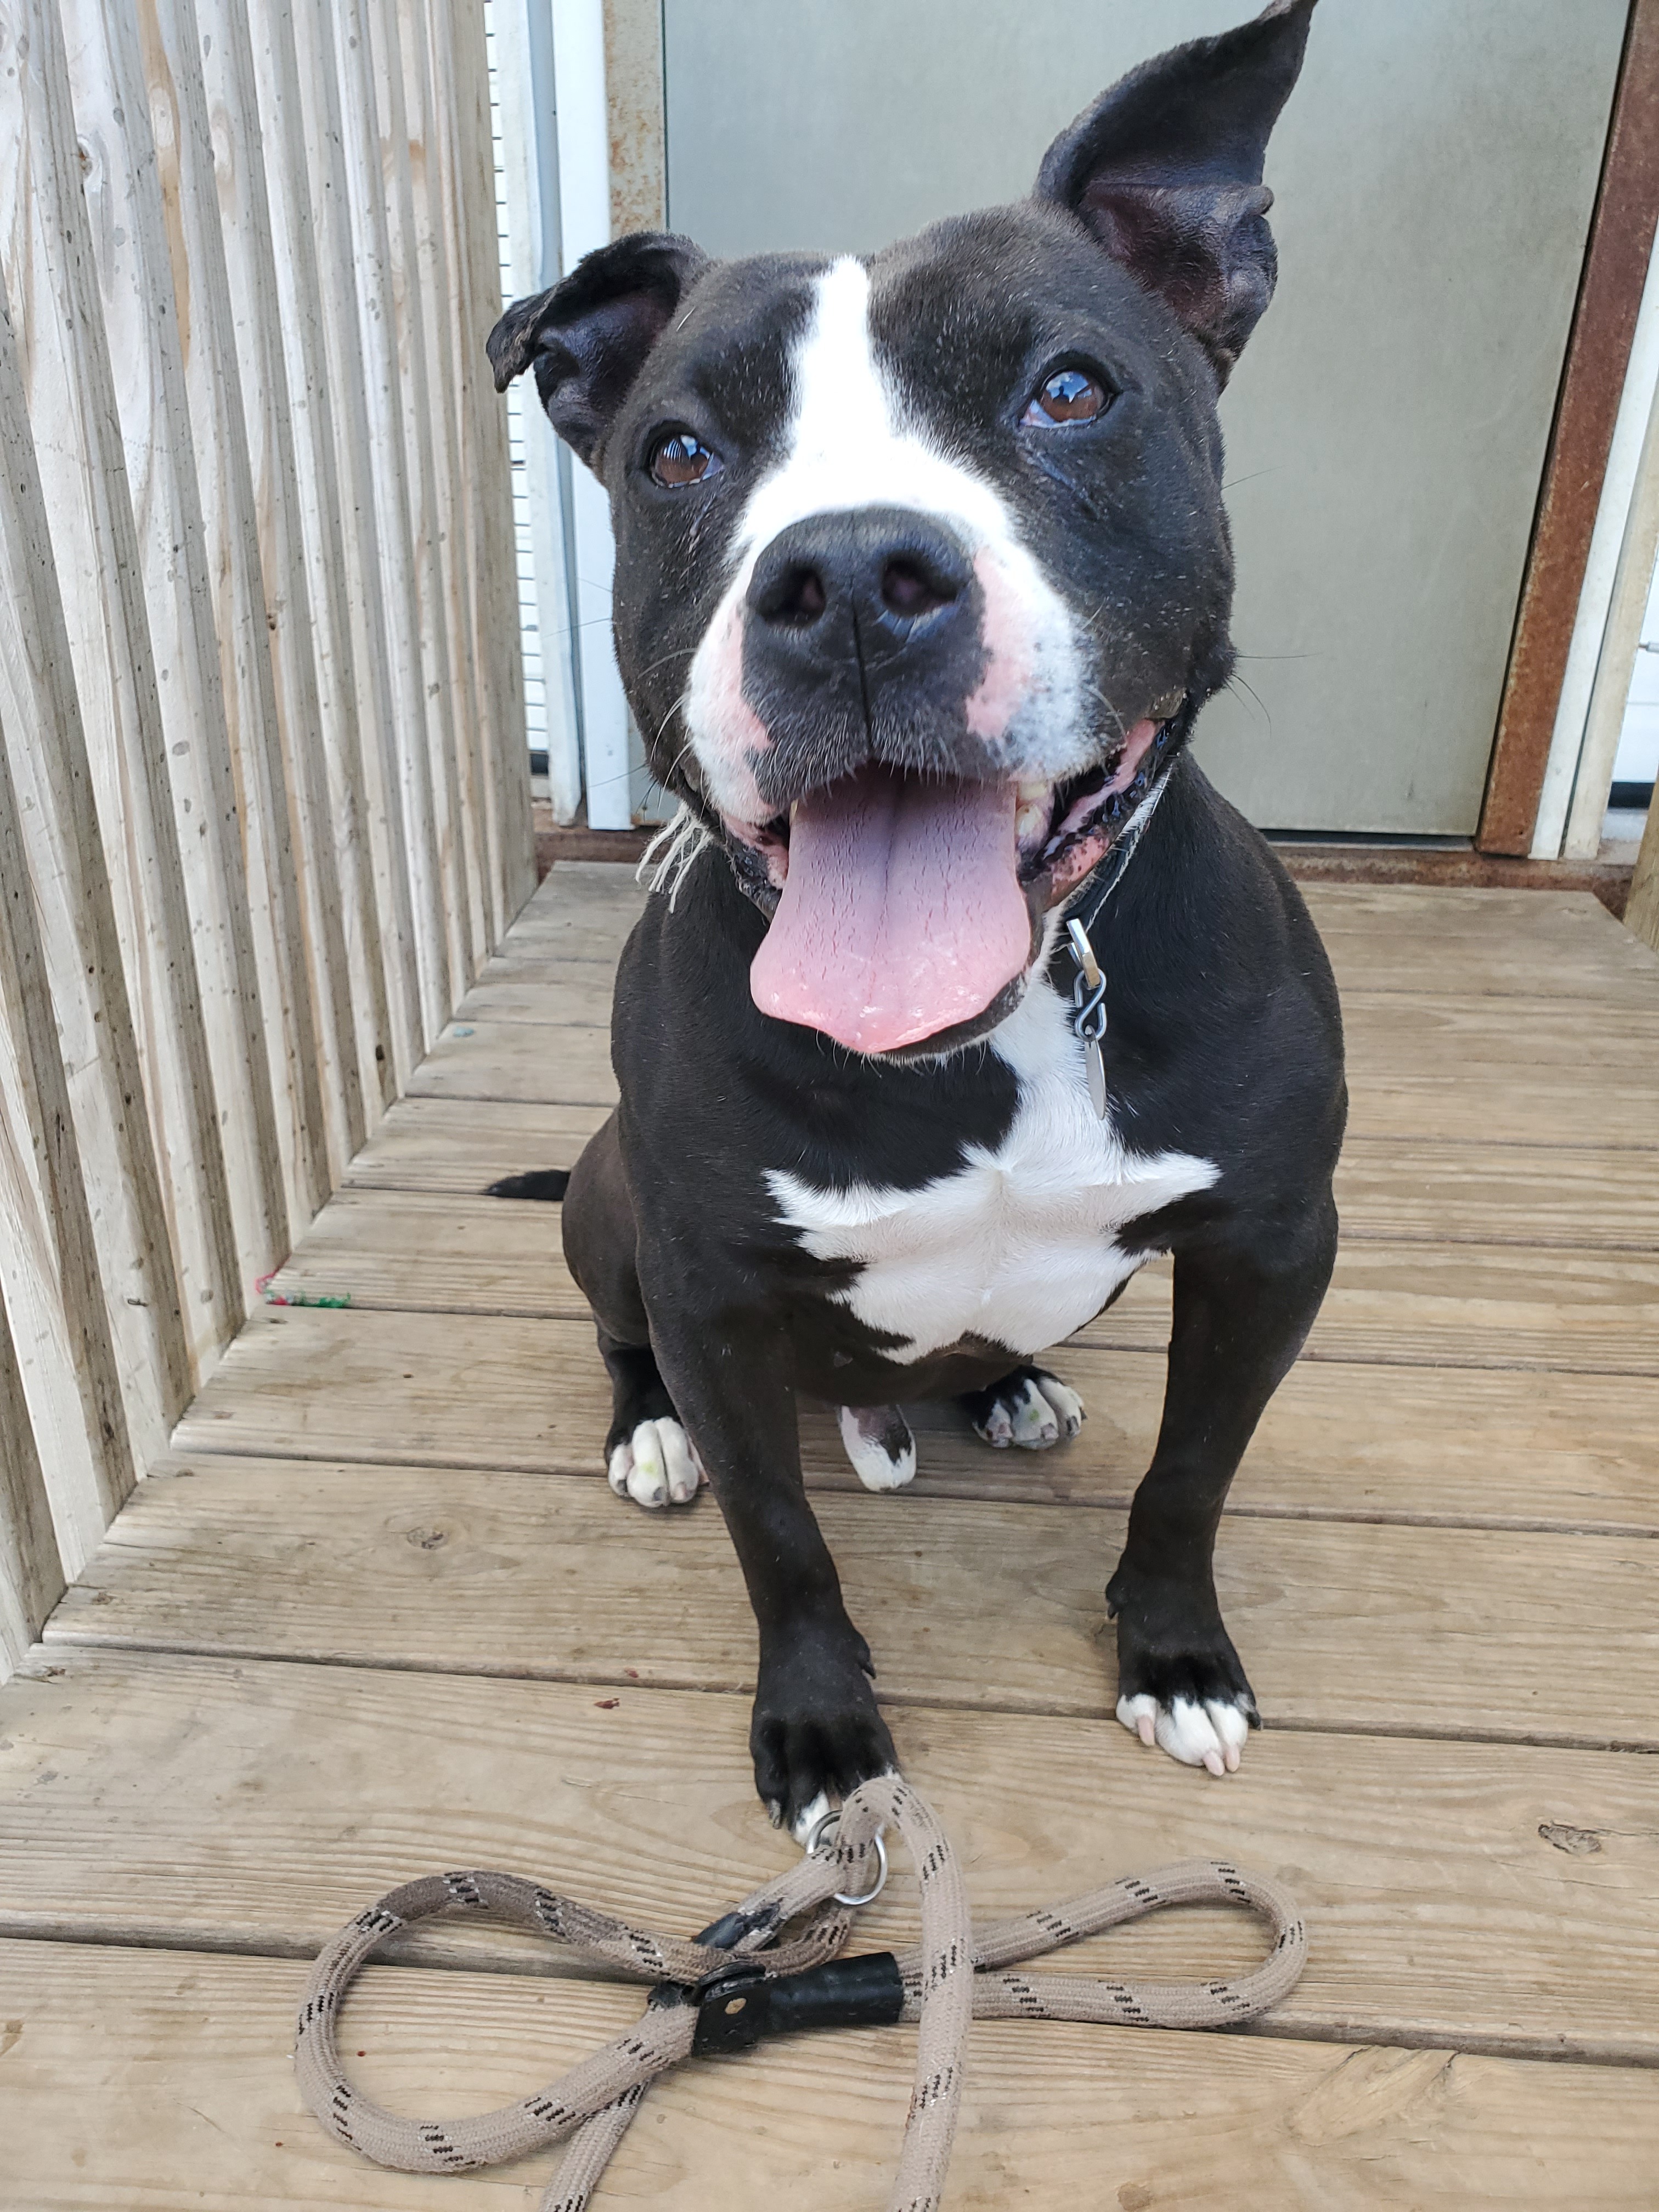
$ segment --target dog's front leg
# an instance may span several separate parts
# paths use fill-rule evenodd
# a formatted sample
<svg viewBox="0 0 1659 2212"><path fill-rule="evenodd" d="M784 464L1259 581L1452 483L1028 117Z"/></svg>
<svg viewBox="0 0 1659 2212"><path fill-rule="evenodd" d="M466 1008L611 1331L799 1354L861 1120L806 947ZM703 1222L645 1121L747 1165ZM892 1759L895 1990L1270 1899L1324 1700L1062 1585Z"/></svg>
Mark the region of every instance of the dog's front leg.
<svg viewBox="0 0 1659 2212"><path fill-rule="evenodd" d="M1160 1434L1151 1468L1134 1494L1123 1554L1106 1592L1117 1626L1120 1721L1186 1764L1203 1765L1216 1775L1236 1769L1249 1727L1261 1725L1254 1694L1221 1616L1213 1582L1212 1547L1228 1487L1263 1410L1304 1341L1328 1283L1335 1249L1336 1212L1328 1197L1289 1228L1177 1254L1168 1381Z"/></svg>
<svg viewBox="0 0 1659 2212"><path fill-rule="evenodd" d="M757 1790L773 1817L803 1833L829 1803L895 1765L892 1742L872 1693L870 1649L847 1614L836 1566L808 1501L802 1476L788 1342L782 1328L752 1312L710 1322L675 1300L675 1312L652 1311L653 1342L668 1390L701 1455L739 1559L759 1631L758 1677L750 1738Z"/></svg>

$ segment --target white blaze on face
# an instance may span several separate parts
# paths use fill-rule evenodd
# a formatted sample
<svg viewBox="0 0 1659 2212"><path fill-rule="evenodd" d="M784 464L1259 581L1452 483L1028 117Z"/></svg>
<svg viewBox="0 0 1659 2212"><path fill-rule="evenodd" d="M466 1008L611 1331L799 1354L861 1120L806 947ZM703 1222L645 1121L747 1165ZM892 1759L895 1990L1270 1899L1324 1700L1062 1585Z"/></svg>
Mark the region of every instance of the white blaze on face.
<svg viewBox="0 0 1659 2212"><path fill-rule="evenodd" d="M904 413L874 356L869 325L870 276L860 260L842 258L814 281L817 301L792 362L793 413L784 459L755 487L732 544L737 568L693 660L685 713L689 731L709 799L724 813L753 823L769 814L755 785L754 765L771 739L742 694L743 605L757 556L785 528L816 514L875 506L913 509L951 528L970 554L984 600L985 673L966 710L972 734L1006 747L1010 779L1030 773L1051 780L1079 772L1092 757L1082 713L1082 659L1071 612L1021 541L1006 504L991 483L940 451Z"/></svg>

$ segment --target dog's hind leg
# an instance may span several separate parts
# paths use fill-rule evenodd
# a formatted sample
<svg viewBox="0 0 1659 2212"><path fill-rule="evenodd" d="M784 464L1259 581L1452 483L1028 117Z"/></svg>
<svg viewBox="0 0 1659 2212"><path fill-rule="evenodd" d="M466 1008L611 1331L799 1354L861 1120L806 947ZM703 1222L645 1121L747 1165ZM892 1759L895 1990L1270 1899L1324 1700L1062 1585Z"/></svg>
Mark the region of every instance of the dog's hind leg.
<svg viewBox="0 0 1659 2212"><path fill-rule="evenodd" d="M978 1435L995 1449L1012 1446L1042 1450L1078 1435L1085 1417L1082 1397L1048 1370L1029 1364L1020 1365L988 1388L963 1395L960 1401Z"/></svg>
<svg viewBox="0 0 1659 2212"><path fill-rule="evenodd" d="M691 1503L706 1476L659 1371L635 1269L636 1228L622 1166L614 1114L589 1143L571 1174L562 1215L563 1249L573 1275L595 1310L599 1346L613 1387L613 1418L604 1445L607 1476L614 1492L650 1510Z"/></svg>

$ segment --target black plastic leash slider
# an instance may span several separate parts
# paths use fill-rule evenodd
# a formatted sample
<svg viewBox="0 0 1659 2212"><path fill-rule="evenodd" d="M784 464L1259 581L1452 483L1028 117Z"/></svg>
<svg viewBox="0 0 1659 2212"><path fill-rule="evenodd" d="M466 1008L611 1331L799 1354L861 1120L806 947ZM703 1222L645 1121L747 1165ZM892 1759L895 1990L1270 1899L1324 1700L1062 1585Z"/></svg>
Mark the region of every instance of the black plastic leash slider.
<svg viewBox="0 0 1659 2212"><path fill-rule="evenodd" d="M767 1980L759 1966L737 1966L687 1990L699 2009L692 2047L693 2055L726 2054L750 2050L763 2039L812 2029L894 2025L900 2018L905 2000L903 1982L894 1954L884 1953L836 1960L796 1974Z"/></svg>

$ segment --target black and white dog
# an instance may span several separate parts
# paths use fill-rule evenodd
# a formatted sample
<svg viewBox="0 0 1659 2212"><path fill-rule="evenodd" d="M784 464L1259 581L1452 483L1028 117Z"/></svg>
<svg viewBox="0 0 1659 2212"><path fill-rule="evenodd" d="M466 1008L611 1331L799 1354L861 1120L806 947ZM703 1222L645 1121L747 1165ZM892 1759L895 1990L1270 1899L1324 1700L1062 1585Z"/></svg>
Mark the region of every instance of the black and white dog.
<svg viewBox="0 0 1659 2212"><path fill-rule="evenodd" d="M622 1102L570 1176L562 1225L570 1267L593 1305L616 1407L606 1449L612 1488L647 1507L690 1503L706 1469L744 1570L760 1632L752 1749L761 1797L794 1826L894 1760L866 1642L850 1619L800 1475L796 1393L835 1403L852 1462L872 1489L903 1485L915 1463L903 1402L955 1396L988 1444L1046 1448L1077 1433L1082 1405L1036 1358L1097 1314L1151 1255L1174 1254L1174 1321L1162 1428L1106 1597L1117 1622L1120 1719L1184 1763L1232 1770L1257 1710L1217 1603L1211 1558L1224 1497L1260 1416L1304 1340L1329 1279L1337 1228L1330 1188L1346 1113L1339 1010L1328 963L1298 895L1262 840L1214 791L1183 750L1198 710L1230 675L1231 560L1216 398L1275 283L1263 149L1299 69L1314 0L1278 0L1256 21L1148 63L1107 93L1050 148L1030 200L947 222L869 258L775 256L716 264L682 237L641 234L594 252L552 292L513 306L489 340L499 386L531 367L551 422L609 488L617 546L614 635L632 710L684 811L666 874L622 958L612 1033ZM1104 1051L1094 1060L1095 957L1104 974ZM500 1189L551 1195L563 1179L529 1176Z"/></svg>

